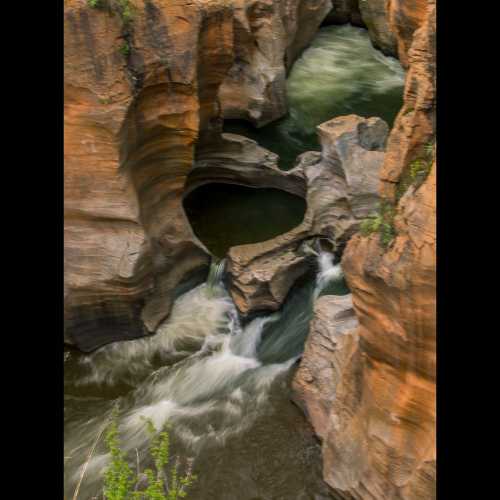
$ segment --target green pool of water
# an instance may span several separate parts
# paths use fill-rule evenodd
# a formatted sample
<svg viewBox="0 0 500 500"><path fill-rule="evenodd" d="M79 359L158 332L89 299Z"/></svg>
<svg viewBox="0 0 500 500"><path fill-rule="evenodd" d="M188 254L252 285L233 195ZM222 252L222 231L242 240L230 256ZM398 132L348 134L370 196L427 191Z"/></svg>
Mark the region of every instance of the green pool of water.
<svg viewBox="0 0 500 500"><path fill-rule="evenodd" d="M184 207L195 234L216 257L223 258L232 246L266 241L297 226L302 222L306 208L305 200L299 197L277 189L257 189L236 185L217 183L212 183L201 186L189 193L184 200Z"/></svg>
<svg viewBox="0 0 500 500"><path fill-rule="evenodd" d="M309 47L294 64L287 81L287 92L289 111L288 115L280 120L258 129L244 122L232 121L225 122L225 131L244 135L253 139L263 146L279 155L281 168L287 170L292 167L298 155L309 150L321 150L316 134L316 126L335 117L350 114L355 114L365 117L378 116L385 120L391 127L403 101L404 72L398 60L384 55L379 51L373 48L366 30L348 25L323 27Z"/></svg>

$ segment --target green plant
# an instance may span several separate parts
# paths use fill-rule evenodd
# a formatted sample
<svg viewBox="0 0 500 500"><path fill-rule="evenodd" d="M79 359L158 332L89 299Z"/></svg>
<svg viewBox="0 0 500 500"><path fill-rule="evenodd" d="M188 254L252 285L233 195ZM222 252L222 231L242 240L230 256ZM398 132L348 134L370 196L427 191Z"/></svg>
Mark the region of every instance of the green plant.
<svg viewBox="0 0 500 500"><path fill-rule="evenodd" d="M130 0L118 0L118 10L124 24L127 24L131 21L133 16L132 7L129 1Z"/></svg>
<svg viewBox="0 0 500 500"><path fill-rule="evenodd" d="M87 3L89 7L94 8L99 8L101 5L101 0L87 0Z"/></svg>
<svg viewBox="0 0 500 500"><path fill-rule="evenodd" d="M368 218L361 222L360 227L360 231L363 236L368 236L374 233L378 233L380 238L381 245L385 248L387 248L395 237L394 219L395 215L395 209L389 202L382 202L379 206L378 210L375 216Z"/></svg>
<svg viewBox="0 0 500 500"><path fill-rule="evenodd" d="M125 42L120 46L119 50L125 57L129 55L130 51L130 47L127 41L123 41Z"/></svg>
<svg viewBox="0 0 500 500"><path fill-rule="evenodd" d="M427 156L431 158L428 159L432 159L432 158L434 151L434 144L433 142L429 142L424 146L424 150Z"/></svg>
<svg viewBox="0 0 500 500"><path fill-rule="evenodd" d="M434 149L435 145L432 141L423 146L423 154L411 162L403 171L400 177L396 190L396 199L399 201L409 188L409 187L413 185L417 188L423 183L429 174L432 167L434 156Z"/></svg>
<svg viewBox="0 0 500 500"><path fill-rule="evenodd" d="M113 416L106 435L106 442L111 458L111 462L104 474L104 499L109 500L178 500L186 497L188 489L197 478L192 473L191 467L192 463L188 460L186 473L179 477L179 460L175 461L168 475L166 470L170 459L170 436L167 428L160 432L157 431L150 419L144 419L147 431L150 436L150 447L149 451L155 468L147 468L141 474L138 464L136 473L133 472L126 459L126 454L120 449L116 411ZM142 483L144 489L138 490Z"/></svg>
<svg viewBox="0 0 500 500"><path fill-rule="evenodd" d="M105 438L105 442L111 457L111 462L104 474L104 497L108 500L125 500L129 497L131 489L134 483L132 471L126 460L126 455L120 448L117 419L117 409L113 409L113 417L110 423Z"/></svg>
<svg viewBox="0 0 500 500"><path fill-rule="evenodd" d="M422 181L426 178L429 173L432 166L432 161L427 161L420 159L418 159L410 164L410 175L413 181Z"/></svg>

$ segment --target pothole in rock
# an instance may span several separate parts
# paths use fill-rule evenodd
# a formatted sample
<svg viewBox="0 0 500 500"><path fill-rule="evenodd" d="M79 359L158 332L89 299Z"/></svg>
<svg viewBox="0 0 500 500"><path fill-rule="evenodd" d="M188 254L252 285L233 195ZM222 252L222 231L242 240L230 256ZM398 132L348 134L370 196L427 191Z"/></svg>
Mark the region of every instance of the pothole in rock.
<svg viewBox="0 0 500 500"><path fill-rule="evenodd" d="M227 253L230 247L240 245L262 242L273 238L289 231L302 223L306 209L306 201L300 197L278 189L270 188L254 188L238 185L218 183L209 183L195 189L186 195L183 202L185 211L196 236L214 256L222 259Z"/></svg>

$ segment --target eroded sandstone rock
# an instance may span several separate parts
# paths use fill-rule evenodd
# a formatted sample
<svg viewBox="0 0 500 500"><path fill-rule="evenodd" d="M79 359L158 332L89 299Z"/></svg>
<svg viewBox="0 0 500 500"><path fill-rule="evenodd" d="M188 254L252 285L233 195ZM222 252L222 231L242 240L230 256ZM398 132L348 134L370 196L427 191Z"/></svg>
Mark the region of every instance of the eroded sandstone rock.
<svg viewBox="0 0 500 500"><path fill-rule="evenodd" d="M235 60L219 92L224 119L245 119L259 127L285 115L287 110L286 99L286 77L287 71L303 49L310 43L321 23L331 8L331 0L231 0L234 11L234 34Z"/></svg>
<svg viewBox="0 0 500 500"><path fill-rule="evenodd" d="M67 0L65 8L65 340L87 351L113 340L136 337L154 331L169 312L175 288L190 276L206 272L210 255L193 234L181 204L186 180L193 165L210 165L214 177L229 175L229 181L264 187L279 187L304 195L306 186L302 175L284 175L276 168L267 169L274 161L270 152L263 153L244 140L221 136L221 112L250 113L246 118L260 125L285 113L284 91L286 70L309 42L331 6L330 0L245 1L207 0L131 0L132 20L126 23L112 1L103 8L91 8L85 0ZM233 157L232 170L215 168L217 161L228 161L228 154ZM197 168L193 176L197 183L205 175Z"/></svg>
<svg viewBox="0 0 500 500"><path fill-rule="evenodd" d="M324 478L340 497L348 499L412 500L433 499L436 495L436 403L435 399L436 357L436 294L435 283L436 243L435 184L436 164L434 159L427 177L421 184L411 184L404 193L396 196L397 188L410 162L421 156L424 145L434 137L435 103L435 1L429 0L425 6L425 15L421 16L420 8L424 2L412 2L403 8L401 1L391 3L403 18L407 10L415 9L412 19L400 19L400 25L411 26L415 19L420 19L419 28L410 32L399 33L398 44L400 51L411 45L404 57L409 66L405 89L405 103L390 135L380 177L381 195L397 208L394 223L396 236L387 250L381 246L378 233L367 237L356 235L348 243L342 259L342 266L350 289L359 326L355 331L359 341L341 375L326 392L320 378L308 377L307 368L321 363L324 357L335 359L335 353L328 354L328 344L324 344L320 354L306 349L294 386L317 432L323 439Z"/></svg>
<svg viewBox="0 0 500 500"><path fill-rule="evenodd" d="M325 24L339 24L350 23L356 26L364 26L358 4L359 0L332 0L332 8L331 10L325 19Z"/></svg>
<svg viewBox="0 0 500 500"><path fill-rule="evenodd" d="M370 38L374 46L379 49L387 55L398 56L398 50L396 37L393 31L393 27L390 22L390 16L391 0L359 0L359 9L363 21L369 32Z"/></svg>
<svg viewBox="0 0 500 500"><path fill-rule="evenodd" d="M313 318L311 322L301 364L295 375L292 388L294 400L305 412L321 440L327 443L333 427L333 421L331 410L336 394L336 390L353 355L357 351L358 337L356 330L358 324L352 304L352 296L348 294L343 296L324 295L317 299L314 306Z"/></svg>
<svg viewBox="0 0 500 500"><path fill-rule="evenodd" d="M310 257L301 250L303 241L321 237L329 239L335 248L345 244L358 228L361 220L376 209L378 202L378 176L383 159L388 130L387 124L378 118L365 119L355 115L335 118L317 127L323 152L306 152L298 157L296 166L281 175L291 183L303 183L307 208L302 224L291 231L266 242L234 247L229 250L227 270L230 278L230 292L240 312L245 315L263 310L277 310L282 304L289 290L298 277L304 274L310 268ZM282 190L285 183L280 179Z"/></svg>
<svg viewBox="0 0 500 500"><path fill-rule="evenodd" d="M65 3L65 147L65 340L87 351L113 340L135 337L153 330L169 312L173 290L186 277L207 267L210 257L196 242L182 207L182 190L194 158L196 139L212 126L219 113L216 96L219 86L233 62L233 12L223 1L195 2L184 0L165 0L133 1L133 20L126 25L118 12L91 8L85 0L70 0Z"/></svg>

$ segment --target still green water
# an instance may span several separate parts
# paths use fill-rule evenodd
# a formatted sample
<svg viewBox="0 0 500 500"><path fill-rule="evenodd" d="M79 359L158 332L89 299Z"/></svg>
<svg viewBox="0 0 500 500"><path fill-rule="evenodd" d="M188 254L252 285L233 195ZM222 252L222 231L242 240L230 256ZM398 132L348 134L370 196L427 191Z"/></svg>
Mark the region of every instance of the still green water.
<svg viewBox="0 0 500 500"><path fill-rule="evenodd" d="M306 203L302 198L277 189L258 189L236 185L212 183L201 186L190 193L184 200L184 207L194 232L197 236L216 257L223 258L231 246L260 242L268 240L297 226L302 222L306 207Z"/></svg>
<svg viewBox="0 0 500 500"><path fill-rule="evenodd" d="M350 114L355 114L365 117L378 116L385 120L391 127L403 101L404 72L398 60L384 55L373 47L366 30L348 25L323 27L309 47L294 64L287 81L287 91L289 115L258 130L245 122L229 121L225 123L225 131L247 136L255 140L261 145L279 155L281 168L287 170L292 167L298 155L309 150L321 150L316 134L316 126L335 117Z"/></svg>

